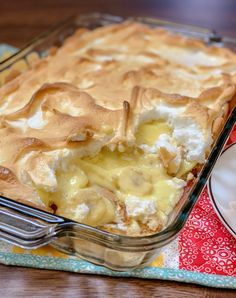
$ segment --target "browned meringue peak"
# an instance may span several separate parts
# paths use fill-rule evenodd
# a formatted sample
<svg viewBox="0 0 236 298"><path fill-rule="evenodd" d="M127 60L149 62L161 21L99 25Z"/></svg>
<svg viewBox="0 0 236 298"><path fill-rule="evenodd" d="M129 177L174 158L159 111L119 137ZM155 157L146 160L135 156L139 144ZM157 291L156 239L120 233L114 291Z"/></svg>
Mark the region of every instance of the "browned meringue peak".
<svg viewBox="0 0 236 298"><path fill-rule="evenodd" d="M28 187L21 183L13 172L7 168L0 166L0 194L7 197L17 201L26 203L29 205L40 208L46 210L46 206L44 204L41 200L36 191L30 187Z"/></svg>
<svg viewBox="0 0 236 298"><path fill-rule="evenodd" d="M97 131L101 130L102 126L107 123L112 122L114 129L119 125L119 120L123 110L110 110L96 104L93 98L86 93L81 91L77 88L65 83L56 83L42 86L32 97L31 99L24 107L13 113L3 116L3 121L5 126L15 127L14 121L25 119L29 120L39 109L42 115L40 120L44 123L39 127L31 127L30 123L26 123L20 130L20 125L16 126L15 131L22 130L29 137L33 137L42 139L55 146L65 145L66 142L75 141L87 141Z"/></svg>

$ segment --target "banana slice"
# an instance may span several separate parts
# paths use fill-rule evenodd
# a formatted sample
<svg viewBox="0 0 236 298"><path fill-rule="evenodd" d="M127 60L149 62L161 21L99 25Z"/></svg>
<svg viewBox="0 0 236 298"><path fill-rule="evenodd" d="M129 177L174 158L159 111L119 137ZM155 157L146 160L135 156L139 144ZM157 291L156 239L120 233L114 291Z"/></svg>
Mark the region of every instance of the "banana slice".
<svg viewBox="0 0 236 298"><path fill-rule="evenodd" d="M77 168L75 173L74 174L70 179L69 182L71 187L75 187L82 188L86 187L88 183L88 178L86 174L79 168Z"/></svg>
<svg viewBox="0 0 236 298"><path fill-rule="evenodd" d="M120 174L118 178L118 183L120 190L128 194L131 194L141 196L149 194L152 190L151 177L147 172L139 170L139 169L131 167L126 167Z"/></svg>
<svg viewBox="0 0 236 298"><path fill-rule="evenodd" d="M101 185L108 189L112 191L113 190L115 189L115 184L114 186L112 175L110 175L109 171L108 171L97 165L89 162L85 160L80 160L78 163L81 168L86 174L88 178L90 185Z"/></svg>
<svg viewBox="0 0 236 298"><path fill-rule="evenodd" d="M61 173L57 175L58 187L56 192L54 196L56 200L57 201L61 199L63 200L64 199L68 201L75 196L80 189L86 187L89 181L87 176L82 169L78 168L72 168L65 172L61 172Z"/></svg>
<svg viewBox="0 0 236 298"><path fill-rule="evenodd" d="M58 214L74 219L76 221L93 226L101 226L107 223L114 222L116 215L116 211L118 207L116 203L117 200L113 193L101 187L97 186L92 187L78 190L76 195L70 200L70 204L63 204L57 209Z"/></svg>

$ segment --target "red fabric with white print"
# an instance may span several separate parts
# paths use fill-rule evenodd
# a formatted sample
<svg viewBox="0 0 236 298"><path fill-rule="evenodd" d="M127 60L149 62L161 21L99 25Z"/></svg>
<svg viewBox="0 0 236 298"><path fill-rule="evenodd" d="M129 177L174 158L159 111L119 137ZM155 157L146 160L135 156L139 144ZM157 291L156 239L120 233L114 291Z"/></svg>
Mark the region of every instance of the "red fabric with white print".
<svg viewBox="0 0 236 298"><path fill-rule="evenodd" d="M208 194L206 187L192 212L186 225L179 237L179 268L191 271L208 273L231 276L236 276L236 240L227 230L220 221L212 206ZM227 146L236 141L236 125L226 145Z"/></svg>

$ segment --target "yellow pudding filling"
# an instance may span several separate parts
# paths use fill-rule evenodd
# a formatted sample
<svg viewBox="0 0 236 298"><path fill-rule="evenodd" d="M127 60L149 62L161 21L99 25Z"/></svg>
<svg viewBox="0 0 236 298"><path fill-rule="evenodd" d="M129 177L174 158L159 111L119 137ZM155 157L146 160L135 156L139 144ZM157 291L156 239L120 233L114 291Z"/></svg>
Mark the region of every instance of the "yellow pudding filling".
<svg viewBox="0 0 236 298"><path fill-rule="evenodd" d="M171 127L166 121L162 120L155 120L143 124L141 125L140 126L136 133L136 141L138 145L142 144L146 144L150 146L153 146L155 142L159 137L162 134L166 134L171 135L172 133L172 129Z"/></svg>
<svg viewBox="0 0 236 298"><path fill-rule="evenodd" d="M105 146L98 154L93 156L74 159L69 162L65 170L60 169L56 171L57 183L57 188L55 192L50 193L42 190L38 190L40 196L48 207L52 203L58 207L55 213L92 226L106 226L119 223L122 227L125 220L127 228L137 229L140 225L148 223L152 219L151 228L164 225L168 216L183 193L183 189L185 184L184 180L176 178L168 173L161 160L158 151L154 153L146 153L138 146L144 144L152 147L162 134L172 137L172 128L165 121L159 121L153 121L142 124L138 129L136 135L136 148L127 148L126 152L112 151ZM176 176L180 177L185 173L189 172L195 164L187 162L183 159L180 166L179 171ZM146 208L150 214L145 214Z"/></svg>

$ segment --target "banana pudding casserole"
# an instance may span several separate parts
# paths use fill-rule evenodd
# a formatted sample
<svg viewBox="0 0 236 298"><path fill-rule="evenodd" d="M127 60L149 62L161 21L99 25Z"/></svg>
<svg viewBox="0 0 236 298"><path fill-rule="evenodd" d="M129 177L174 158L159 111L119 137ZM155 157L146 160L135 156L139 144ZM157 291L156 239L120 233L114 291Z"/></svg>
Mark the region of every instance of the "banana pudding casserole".
<svg viewBox="0 0 236 298"><path fill-rule="evenodd" d="M80 29L67 39L61 47L51 49L46 57L36 58L29 62L28 69L20 73L14 68L2 79L3 83L0 89L0 193L7 197L68 218L89 225L118 234L137 236L153 234L163 229L177 204L183 197L204 163L235 101L236 67L236 56L230 49L207 46L201 41L177 35L163 29L153 28L135 22L127 22L101 27L94 30Z"/></svg>

